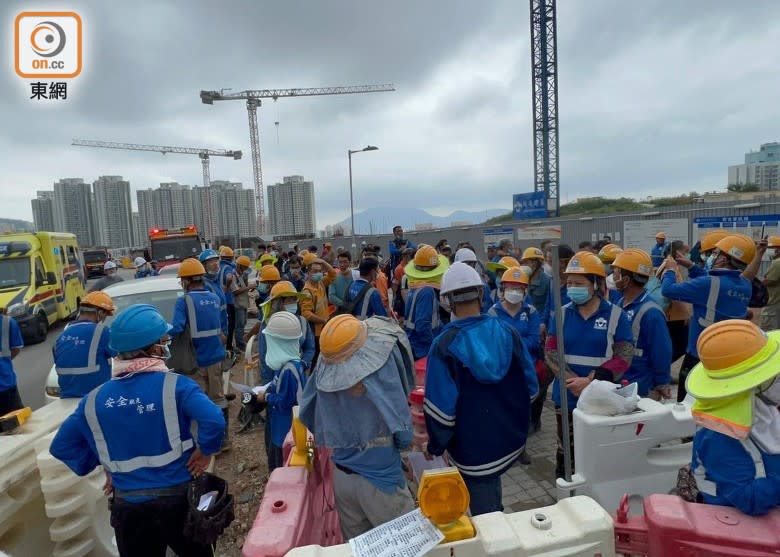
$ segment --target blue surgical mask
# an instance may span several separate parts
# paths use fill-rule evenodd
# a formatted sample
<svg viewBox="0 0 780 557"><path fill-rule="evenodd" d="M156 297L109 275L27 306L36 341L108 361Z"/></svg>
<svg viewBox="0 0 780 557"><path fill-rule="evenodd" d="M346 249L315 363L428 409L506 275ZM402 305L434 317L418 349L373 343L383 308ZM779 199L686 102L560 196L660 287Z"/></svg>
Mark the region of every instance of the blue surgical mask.
<svg viewBox="0 0 780 557"><path fill-rule="evenodd" d="M257 286L257 290L261 293L266 293L268 290L268 285L264 283L260 282Z"/></svg>
<svg viewBox="0 0 780 557"><path fill-rule="evenodd" d="M704 267L706 271L708 271L712 268L716 258L714 253L708 256L705 262L705 263Z"/></svg>
<svg viewBox="0 0 780 557"><path fill-rule="evenodd" d="M286 311L293 314L297 313L298 308L298 304L296 303L290 303L292 304L288 304L284 305L284 311Z"/></svg>
<svg viewBox="0 0 780 557"><path fill-rule="evenodd" d="M572 302L577 305L581 305L587 303L593 296L588 287L580 286L574 286L570 287L567 287L567 295Z"/></svg>
<svg viewBox="0 0 780 557"><path fill-rule="evenodd" d="M311 277L310 277L313 282L317 282L321 281L323 277L323 273L319 272L311 275Z"/></svg>

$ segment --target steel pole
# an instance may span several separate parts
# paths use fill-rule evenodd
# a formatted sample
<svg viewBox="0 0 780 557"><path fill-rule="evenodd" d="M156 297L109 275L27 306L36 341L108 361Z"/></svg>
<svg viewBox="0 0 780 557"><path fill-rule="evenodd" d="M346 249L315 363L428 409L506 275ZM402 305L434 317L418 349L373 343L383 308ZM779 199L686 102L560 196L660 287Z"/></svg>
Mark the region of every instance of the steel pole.
<svg viewBox="0 0 780 557"><path fill-rule="evenodd" d="M348 149L349 182L350 196L351 227L351 243L352 245L350 251L354 259L358 255L356 254L355 231L354 209L353 192L353 186L352 171L351 156L353 151Z"/></svg>
<svg viewBox="0 0 780 557"><path fill-rule="evenodd" d="M572 468L572 457L570 448L569 437L568 391L565 386L567 377L567 369L565 358L561 301L560 261L558 245L552 243L551 247L553 276L552 278L554 310L556 327L554 333L556 337L559 367L558 376L560 387L562 432L564 461L564 478L567 482L571 482Z"/></svg>

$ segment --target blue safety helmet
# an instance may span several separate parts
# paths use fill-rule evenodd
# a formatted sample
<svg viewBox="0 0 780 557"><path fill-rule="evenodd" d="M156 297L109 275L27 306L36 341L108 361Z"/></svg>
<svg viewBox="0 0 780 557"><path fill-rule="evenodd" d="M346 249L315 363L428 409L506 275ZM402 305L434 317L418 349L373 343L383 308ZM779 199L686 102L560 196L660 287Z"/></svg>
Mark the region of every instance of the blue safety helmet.
<svg viewBox="0 0 780 557"><path fill-rule="evenodd" d="M154 344L169 332L172 327L163 317L157 308L148 304L134 304L120 312L114 319L110 327L110 335L109 348L121 353L140 350Z"/></svg>
<svg viewBox="0 0 780 557"><path fill-rule="evenodd" d="M207 249L202 251L199 257L199 261L204 264L207 260L214 259L220 259L219 253L212 249Z"/></svg>

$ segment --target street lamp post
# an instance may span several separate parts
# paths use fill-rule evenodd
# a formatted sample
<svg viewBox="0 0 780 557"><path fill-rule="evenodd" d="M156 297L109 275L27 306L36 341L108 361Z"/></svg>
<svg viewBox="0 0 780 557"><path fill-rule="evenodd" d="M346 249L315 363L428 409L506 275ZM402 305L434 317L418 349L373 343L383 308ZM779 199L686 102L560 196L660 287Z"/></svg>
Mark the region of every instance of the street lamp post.
<svg viewBox="0 0 780 557"><path fill-rule="evenodd" d="M354 257L357 257L357 253L355 239L355 231L354 208L353 192L352 169L352 164L351 160L352 154L362 152L379 150L376 146L369 145L364 148L357 150L348 150L349 174L350 201L351 219L351 233L352 253Z"/></svg>

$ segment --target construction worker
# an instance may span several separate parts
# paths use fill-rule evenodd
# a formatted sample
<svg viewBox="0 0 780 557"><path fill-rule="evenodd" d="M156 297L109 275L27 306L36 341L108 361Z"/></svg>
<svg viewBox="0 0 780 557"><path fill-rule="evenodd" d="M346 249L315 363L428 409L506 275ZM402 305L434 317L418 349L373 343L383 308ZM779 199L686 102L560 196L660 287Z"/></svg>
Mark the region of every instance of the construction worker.
<svg viewBox="0 0 780 557"><path fill-rule="evenodd" d="M160 272L159 271L158 264L157 260L152 259L149 263L149 276L159 276Z"/></svg>
<svg viewBox="0 0 780 557"><path fill-rule="evenodd" d="M24 345L20 329L15 319L8 316L4 307L0 312L0 416L24 408L17 386L17 381L12 361L20 352Z"/></svg>
<svg viewBox="0 0 780 557"><path fill-rule="evenodd" d="M495 286L494 300L498 301L501 277L507 269L520 266L519 260L511 256L504 256L495 261L491 261L486 264L488 275L490 280Z"/></svg>
<svg viewBox="0 0 780 557"><path fill-rule="evenodd" d="M752 516L763 515L780 507L780 414L777 409L780 404L780 331L764 333L751 322L742 320L724 320L704 330L698 340L697 351L702 361L694 367L687 379L687 390L696 400L692 408L694 419L699 427L693 441L693 453L690 471L695 483L695 492L681 493L687 500L716 505L736 507L739 511Z"/></svg>
<svg viewBox="0 0 780 557"><path fill-rule="evenodd" d="M391 268L395 269L395 267L400 264L404 249L408 249L415 250L416 248L412 242L404 237L404 229L399 225L397 225L392 228L393 238L388 244L388 249L391 260Z"/></svg>
<svg viewBox="0 0 780 557"><path fill-rule="evenodd" d="M630 368L625 373L622 379L638 383L638 392L643 397L649 396L657 400L671 398L671 381L672 343L663 310L651 297L645 287L652 273L652 260L646 252L635 248L628 248L617 255L612 265L615 287L620 296L617 305L623 310L631 324L635 344L635 348Z"/></svg>
<svg viewBox="0 0 780 557"><path fill-rule="evenodd" d="M134 278L136 279L145 278L151 276L151 271L147 262L143 257L136 257L133 265L135 269L135 273Z"/></svg>
<svg viewBox="0 0 780 557"><path fill-rule="evenodd" d="M206 270L206 274L204 278L204 285L207 289L218 297L220 301L220 322L223 335L227 338L228 330L227 309L224 292L217 282L219 270L219 254L215 250L207 249L200 254L199 260Z"/></svg>
<svg viewBox="0 0 780 557"><path fill-rule="evenodd" d="M552 396L556 409L558 444L556 459L556 477L564 477L563 443L568 442L573 456L573 420L571 415L581 393L594 379L617 382L630 367L634 349L633 339L630 322L619 306L612 304L604 298L606 273L602 261L590 251L580 251L570 259L565 271L568 298L572 301L561 308L565 361L560 362L557 348L556 315L552 316L545 348L546 361L555 376ZM562 389L558 374L562 367L567 371L565 386L568 390L568 408L561 409ZM569 412L569 432L564 433L562 427L562 411Z"/></svg>
<svg viewBox="0 0 780 557"><path fill-rule="evenodd" d="M77 318L66 326L55 342L52 352L59 385L61 398L80 398L107 381L111 378L111 359L116 355L116 351L110 349L110 331L104 324L106 317L113 315L115 308L111 297L99 290L88 294L81 300Z"/></svg>
<svg viewBox="0 0 780 557"><path fill-rule="evenodd" d="M664 232L660 230L655 236L656 243L653 247L651 253L651 257L654 268L660 266L663 261L664 257L664 252L667 246L666 240L666 236Z"/></svg>
<svg viewBox="0 0 780 557"><path fill-rule="evenodd" d="M266 443L269 473L275 469L284 465L282 450L284 440L292 425L292 408L298 405L302 391L306 383L306 365L301 359L300 340L302 336L301 324L296 315L284 310L271 315L261 334L265 337L266 351L263 363L274 371L273 379L266 390L256 396L258 401L267 403L270 426L270 443Z"/></svg>
<svg viewBox="0 0 780 557"><path fill-rule="evenodd" d="M233 283L234 288L232 293L234 297L235 317L234 346L241 352L245 351L246 347L243 340L247 319L247 314L249 307L249 300L250 294L255 288L248 285L249 268L251 264L249 257L243 255L236 258L236 266L235 279ZM269 266L275 273L275 277L278 282L279 278L278 270L274 266Z"/></svg>
<svg viewBox="0 0 780 557"><path fill-rule="evenodd" d="M680 283L676 282L677 263L671 257L667 258L666 270L662 278L662 295L672 300L678 300L692 304L692 318L689 324L688 348L680 368L677 396L678 403L685 398L685 380L689 372L699 361L696 345L702 331L714 323L728 319L741 319L746 317L752 289L750 281L740 275L756 255L756 246L752 239L743 235L731 235L723 238L716 243L713 263L708 275L699 277Z"/></svg>
<svg viewBox="0 0 780 557"><path fill-rule="evenodd" d="M204 284L206 270L199 261L189 258L181 262L178 273L184 294L176 300L170 336L175 337L183 333L187 327L191 336L198 368L194 378L212 402L222 409L225 425L222 450L227 450L231 447L228 439L229 407L223 391L222 362L225 357L225 338L221 329L220 300Z"/></svg>
<svg viewBox="0 0 780 557"><path fill-rule="evenodd" d="M478 263L478 260L474 251L468 248L461 248L456 251L454 258L454 262L461 262L466 264L475 269ZM483 313L487 313L493 305L493 301L490 295L490 290L483 278L483 288L482 311Z"/></svg>
<svg viewBox="0 0 780 557"><path fill-rule="evenodd" d="M774 250L771 263L762 281L767 288L769 296L768 304L761 310L761 328L765 331L775 330L780 329L780 236L770 236L768 239L768 247Z"/></svg>
<svg viewBox="0 0 780 557"><path fill-rule="evenodd" d="M303 262L307 270L307 279L301 292L304 296L300 302L301 315L309 322L313 331L315 340L315 362L319 351L319 337L323 327L330 317L327 288L336 279L336 271L326 262L318 258L313 254L309 252L303 257Z"/></svg>
<svg viewBox="0 0 780 557"><path fill-rule="evenodd" d="M621 297L620 292L616 290L612 273L612 264L617 256L624 251L618 245L609 243L603 246L597 254L599 258L603 263L605 267L606 279L607 294L609 302L616 303Z"/></svg>
<svg viewBox="0 0 780 557"><path fill-rule="evenodd" d="M535 307L539 315L543 314L551 286L550 278L544 271L545 254L541 249L534 247L530 247L525 249L520 260L520 264L531 268L527 290L530 303Z"/></svg>
<svg viewBox="0 0 780 557"><path fill-rule="evenodd" d="M442 455L446 450L452 463L459 470L469 491L471 515L476 515L503 510L501 475L512 466L524 451L530 420L530 401L538 390L534 370L527 369L531 364L519 333L492 316L481 314L482 280L478 273L468 265L459 262L452 264L441 280L441 297L452 313L451 321L434 340L428 355L426 374L424 410L429 442L423 447L427 457Z"/></svg>
<svg viewBox="0 0 780 557"><path fill-rule="evenodd" d="M372 286L379 272L379 263L375 258L369 257L365 257L360 263L359 269L360 277L352 282L347 292L345 308L349 309L349 313L355 316L362 321L375 315L387 317L387 312L385 307L382 302L378 289Z"/></svg>
<svg viewBox="0 0 780 557"><path fill-rule="evenodd" d="M449 266L448 260L444 257L439 255L432 246L421 244L418 249L413 260L407 265L405 272L409 281L409 290L405 306L404 317L404 328L408 336L416 361L426 356L434 339L439 333L443 323L440 313L439 294L439 285L442 276Z"/></svg>
<svg viewBox="0 0 780 557"><path fill-rule="evenodd" d="M268 264L261 267L257 274L257 287L258 295L257 300L258 306L267 301L271 288L282 279L277 267L270 264Z"/></svg>
<svg viewBox="0 0 780 557"><path fill-rule="evenodd" d="M229 354L233 354L235 325L235 307L233 291L234 287L236 267L233 261L234 255L232 248L225 246L221 246L218 251L220 258L220 265L217 277L217 282L219 286L223 291L225 295L226 309L227 313L228 329L226 348Z"/></svg>
<svg viewBox="0 0 780 557"><path fill-rule="evenodd" d="M118 282L122 282L123 280L117 273L117 265L112 261L107 261L104 265L104 276L94 283L90 288L89 292L99 291L109 286Z"/></svg>
<svg viewBox="0 0 780 557"><path fill-rule="evenodd" d="M282 275L282 279L290 282L295 286L296 290L301 291L305 283L305 272L302 259L294 254L289 257L287 264L287 272Z"/></svg>
<svg viewBox="0 0 780 557"><path fill-rule="evenodd" d="M346 304L345 300L349 288L353 281L351 262L351 254L347 251L338 254L338 274L329 288L328 296L330 303L334 305L337 311L341 310Z"/></svg>
<svg viewBox="0 0 780 557"><path fill-rule="evenodd" d="M221 413L190 378L169 372L164 362L169 355L168 347L170 326L152 305L134 304L120 312L111 324L111 349L119 353L115 364L113 378L84 397L74 412L61 425L49 448L51 454L79 476L87 476L100 464L106 472L105 493L113 495L109 500L111 519L120 556L164 555L167 546L181 556L206 557L213 555L211 547L184 538L183 531L188 508L187 490L192 478L204 472L220 446L225 426ZM197 422L197 438L191 432L192 422Z"/></svg>
<svg viewBox="0 0 780 557"><path fill-rule="evenodd" d="M407 397L413 385L413 370L403 332L393 323L377 318L360 321L351 315L338 315L326 324L321 334L321 355L311 379L306 386L299 412L300 420L314 433L318 446L332 448L332 461L335 467L333 481L336 507L343 536L349 540L415 509L403 472L400 451L409 448L413 440L411 417Z"/></svg>
<svg viewBox="0 0 780 557"><path fill-rule="evenodd" d="M500 261L504 257L508 256L512 257L512 250L513 248L512 241L508 239L502 239L496 248L495 255L491 261L495 263Z"/></svg>
<svg viewBox="0 0 780 557"><path fill-rule="evenodd" d="M689 277L693 279L702 276L706 276L711 268L714 261L714 252L718 241L730 235L726 230L714 230L705 234L699 242L699 254L700 264L685 258L674 258L678 264L687 268Z"/></svg>

